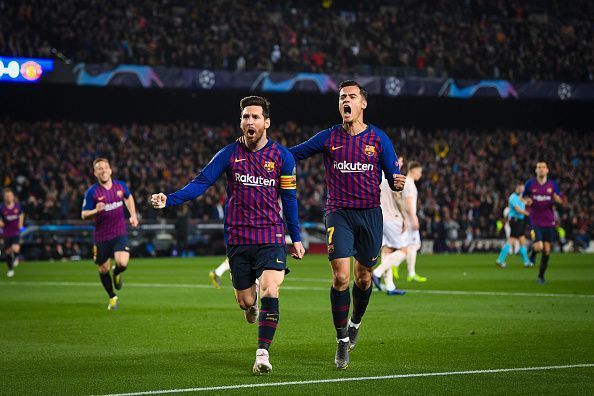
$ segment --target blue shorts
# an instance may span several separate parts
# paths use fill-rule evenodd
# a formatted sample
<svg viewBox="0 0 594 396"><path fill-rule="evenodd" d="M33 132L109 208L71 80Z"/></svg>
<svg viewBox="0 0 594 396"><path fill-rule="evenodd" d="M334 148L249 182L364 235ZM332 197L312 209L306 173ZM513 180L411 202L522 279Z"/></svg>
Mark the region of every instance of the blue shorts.
<svg viewBox="0 0 594 396"><path fill-rule="evenodd" d="M556 237L556 229L553 227L543 227L532 225L531 236L534 242L538 242L540 241L547 242L551 243L555 241Z"/></svg>
<svg viewBox="0 0 594 396"><path fill-rule="evenodd" d="M113 256L115 252L122 251L129 252L128 240L126 235L122 235L113 239L105 241L100 242L96 242L93 248L93 259L96 265L101 265L103 264Z"/></svg>
<svg viewBox="0 0 594 396"><path fill-rule="evenodd" d="M328 252L328 257L330 261L335 259L353 257L359 262L367 267L372 267L376 265L382 244L383 228L383 221L381 207L369 209L343 209L333 212L328 213L325 218Z"/></svg>
<svg viewBox="0 0 594 396"><path fill-rule="evenodd" d="M228 245L226 250L231 272L233 287L237 290L244 290L250 288L262 274L264 270L275 270L289 272L286 266L286 261L287 255L285 245L269 244L253 244L249 245Z"/></svg>
<svg viewBox="0 0 594 396"><path fill-rule="evenodd" d="M20 245L20 236L15 236L11 237L4 237L4 248L6 249L12 246L13 245Z"/></svg>

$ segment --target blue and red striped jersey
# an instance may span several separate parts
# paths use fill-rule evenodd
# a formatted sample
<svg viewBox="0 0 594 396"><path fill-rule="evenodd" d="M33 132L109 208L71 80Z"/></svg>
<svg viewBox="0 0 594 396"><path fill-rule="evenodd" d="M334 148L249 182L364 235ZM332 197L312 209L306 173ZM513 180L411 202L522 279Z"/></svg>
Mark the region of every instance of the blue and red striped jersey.
<svg viewBox="0 0 594 396"><path fill-rule="evenodd" d="M95 242L100 242L110 240L122 235L126 235L126 221L124 209L124 200L130 196L130 192L127 186L124 182L117 180L112 180L112 187L108 190L98 183L93 184L87 191L84 198L82 210L91 210L95 208L97 203L101 202L105 203L105 209L94 216L95 227L94 234L94 238Z"/></svg>
<svg viewBox="0 0 594 396"><path fill-rule="evenodd" d="M540 184L537 179L530 179L525 185L523 196L531 198L533 202L530 208L530 224L542 227L555 227L554 202L553 194L561 195L559 188L556 182L548 178L544 184Z"/></svg>
<svg viewBox="0 0 594 396"><path fill-rule="evenodd" d="M21 205L17 202L10 208L5 205L0 205L0 217L3 221L4 225L1 236L5 238L12 237L16 237L20 235L19 222L19 218L23 211Z"/></svg>
<svg viewBox="0 0 594 396"><path fill-rule="evenodd" d="M305 142L289 149L296 161L307 158L315 154L322 153L324 157L327 190L328 196L325 209L326 213L348 208L366 209L380 207L380 185L382 180L381 173L383 169L392 190L394 189L393 174L399 174L400 172L394 147L385 132L373 125L369 124L366 130L354 136L349 135L340 124L320 132Z"/></svg>
<svg viewBox="0 0 594 396"><path fill-rule="evenodd" d="M273 141L269 140L266 146L256 152L252 152L239 142L235 142L221 149L199 174L182 189L167 195L166 206L174 206L196 198L202 194L225 172L227 179L227 200L225 204L225 241L227 245L266 244L285 244L285 225L281 215L279 195L281 199L289 233L293 242L300 242L299 226L297 210L295 162L290 152L283 146Z"/></svg>

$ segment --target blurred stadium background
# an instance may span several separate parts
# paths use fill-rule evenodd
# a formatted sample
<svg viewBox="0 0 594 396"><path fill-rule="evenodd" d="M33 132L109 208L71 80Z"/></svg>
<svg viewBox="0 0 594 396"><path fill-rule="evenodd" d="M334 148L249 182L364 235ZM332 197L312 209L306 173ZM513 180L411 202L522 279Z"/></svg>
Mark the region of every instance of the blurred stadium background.
<svg viewBox="0 0 594 396"><path fill-rule="evenodd" d="M354 1L322 0L286 1L136 0L129 1L25 0L17 2L0 1L0 186L13 188L26 214L21 261L85 260L91 257L92 223L79 220L84 191L95 181L90 165L97 156L110 158L115 178L126 181L135 197L141 226L130 232L133 257L224 255L222 232L224 179L195 202L178 209L154 212L147 203L150 193L175 191L193 177L218 149L238 137L238 101L248 94L264 95L272 101L270 136L289 147L340 121L337 109L337 83L355 77L371 94L366 120L387 130L400 156L423 163L424 175L418 185L423 254L495 252L505 243L501 227L502 213L515 182L533 177L536 158L545 158L568 203L557 209L559 238L554 251L567 254L593 252L594 148L594 2L586 0L482 0L436 1L388 0ZM312 253L324 253L322 217L325 198L322 159L316 158L299 165L298 186L300 217ZM481 261L494 267L495 253ZM594 293L585 286L579 293ZM590 267L592 259L579 259Z"/></svg>

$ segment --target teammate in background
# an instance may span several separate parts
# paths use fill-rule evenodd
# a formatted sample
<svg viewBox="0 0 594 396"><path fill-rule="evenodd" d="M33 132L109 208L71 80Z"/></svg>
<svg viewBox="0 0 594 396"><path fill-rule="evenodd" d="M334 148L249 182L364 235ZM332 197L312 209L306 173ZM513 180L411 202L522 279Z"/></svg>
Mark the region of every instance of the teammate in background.
<svg viewBox="0 0 594 396"><path fill-rule="evenodd" d="M97 265L101 282L109 297L108 310L119 309L118 298L113 289L120 290L122 286L122 274L127 268L130 256L127 237L125 212L123 206L125 205L130 215L129 221L132 227L137 227L138 221L133 197L125 183L111 178L112 170L108 160L104 158L96 158L93 163L94 175L97 179L97 183L93 184L86 192L82 208L81 219L93 217L95 222L93 255L94 261ZM110 271L110 259L113 255L115 262L113 273L113 286Z"/></svg>
<svg viewBox="0 0 594 396"><path fill-rule="evenodd" d="M420 230L420 226L417 214L417 207L418 191L415 182L419 180L422 176L422 165L418 162L412 161L407 164L407 172L406 181L402 195L404 199L406 211L405 215L407 239L407 254L406 259L408 272L407 281L426 282L428 278L416 274L416 265L417 251L421 248ZM396 268L395 275L398 272Z"/></svg>
<svg viewBox="0 0 594 396"><path fill-rule="evenodd" d="M0 228L3 228L3 235L6 260L8 268L7 277L14 277L14 266L17 265L18 255L20 251L20 231L24 225L24 213L21 206L16 200L15 193L9 188L5 188L3 194L3 203L0 207Z"/></svg>
<svg viewBox="0 0 594 396"><path fill-rule="evenodd" d="M178 205L202 195L222 174L226 172L228 197L225 206L225 239L236 299L248 323L255 323L258 319L258 345L253 370L254 374L265 374L272 370L268 351L273 339L279 320L279 288L283 282L286 269L285 226L280 214L279 195L283 203L283 209L294 248L292 256L300 260L304 254L304 249L300 240L296 193L295 160L286 148L267 138L267 130L270 126L270 104L264 97L250 96L240 100L241 120L240 124L244 139L233 143L220 150L193 181L180 190L168 195L161 193L151 195L151 204L157 209ZM256 282L260 277L261 310L258 309L258 292Z"/></svg>
<svg viewBox="0 0 594 396"><path fill-rule="evenodd" d="M508 253L513 250L518 240L520 245L519 252L522 256L523 262L525 267L530 267L534 265L529 259L526 248L525 227L526 229L525 216L529 216L529 212L525 209L525 203L521 197L524 190L524 186L520 181L516 186L515 191L509 196L508 203L509 212L507 218L508 216L510 227L510 234L506 243L502 248L496 263L500 268L505 268L506 266L505 260Z"/></svg>
<svg viewBox="0 0 594 396"><path fill-rule="evenodd" d="M225 259L215 270L211 270L209 273L209 277L213 285L216 289L220 289L221 287L221 282L220 278L225 272L230 270L229 260L230 259L226 258Z"/></svg>
<svg viewBox="0 0 594 396"><path fill-rule="evenodd" d="M553 207L554 203L563 204L560 191L556 182L548 179L548 174L549 170L546 161L538 161L535 168L536 179L530 179L525 185L523 195L526 199L526 205L530 207L530 215L531 233L533 241L532 252L529 261L534 264L538 252L543 252L540 263L539 273L537 280L540 285L544 284L545 280L544 276L547 268L551 249L551 244L555 238L555 217Z"/></svg>
<svg viewBox="0 0 594 396"><path fill-rule="evenodd" d="M305 159L317 154L323 154L324 158L328 197L325 209L325 220L327 236L328 254L333 274L330 296L333 320L337 337L336 366L340 369L346 369L349 363L349 349L353 349L357 342L360 325L372 292L371 271L377 262L382 242L382 215L380 205L380 187L382 169L392 189L398 191L403 189L405 177L400 173L394 148L387 135L377 127L364 122L363 113L367 106L367 92L355 81L343 81L339 87L338 109L342 117L342 124L334 126L320 132L305 142L289 149L297 161ZM349 287L350 257L354 257L353 311L349 321L348 317L351 303Z"/></svg>
<svg viewBox="0 0 594 396"><path fill-rule="evenodd" d="M403 211L405 211L404 204L401 193L392 191L388 183L387 179L383 176L381 186L380 200L383 218L383 232L381 256L381 264L374 269L372 275L372 280L377 289L381 291L380 277L383 276L387 294L390 295L404 295L405 291L398 289L394 283L392 267L397 266L406 258L407 251L406 246L407 244ZM399 157L399 166L402 166L402 159Z"/></svg>

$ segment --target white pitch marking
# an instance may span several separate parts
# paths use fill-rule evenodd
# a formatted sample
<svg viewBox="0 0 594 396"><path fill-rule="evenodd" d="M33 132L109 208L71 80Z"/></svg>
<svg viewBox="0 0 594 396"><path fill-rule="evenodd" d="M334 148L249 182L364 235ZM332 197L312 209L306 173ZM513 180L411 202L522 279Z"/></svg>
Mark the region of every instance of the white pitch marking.
<svg viewBox="0 0 594 396"><path fill-rule="evenodd" d="M509 372L528 371L536 371L560 369L581 368L585 368L594 367L594 363L584 363L586 364L563 365L552 366L530 367L510 368L479 370L444 372L416 373L410 374L358 377L300 381L232 385L224 386L202 387L179 389L148 391L102 395L105 396L134 396L164 394L194 392L241 389L278 386L301 385L331 383L361 381L387 380L394 379L424 377L483 374Z"/></svg>
<svg viewBox="0 0 594 396"><path fill-rule="evenodd" d="M431 294L452 295L473 295L496 296L517 296L540 297L555 297L578 298L594 298L594 295L588 294L546 293L510 292L486 291L470 291L448 290L419 290L409 289L407 293ZM100 284L97 282L68 282L46 281L14 281L0 281L0 286L16 285L39 286L72 286L95 287ZM211 285L201 284L179 284L173 283L169 284L157 283L136 283L128 282L125 287L166 288L177 288L214 289ZM292 286L282 286L282 290L311 291L328 291L328 287L314 287ZM223 289L228 288L223 285Z"/></svg>

